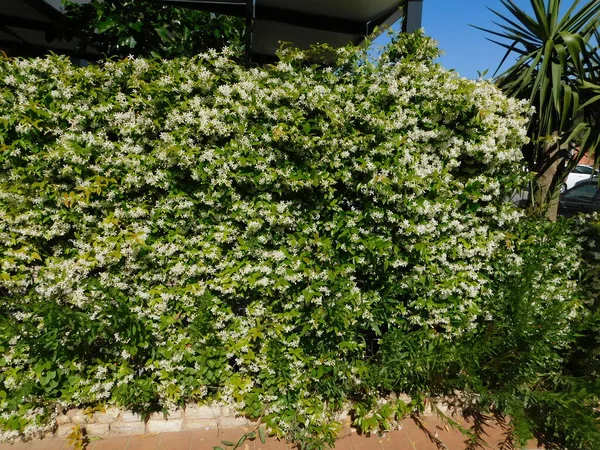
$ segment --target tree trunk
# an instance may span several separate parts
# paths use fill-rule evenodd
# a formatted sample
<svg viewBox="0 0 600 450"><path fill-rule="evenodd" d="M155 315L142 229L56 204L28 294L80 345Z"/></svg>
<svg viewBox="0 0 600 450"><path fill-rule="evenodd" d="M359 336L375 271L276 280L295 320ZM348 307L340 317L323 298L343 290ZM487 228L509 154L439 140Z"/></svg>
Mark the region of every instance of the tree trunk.
<svg viewBox="0 0 600 450"><path fill-rule="evenodd" d="M534 207L540 211L544 211L545 217L552 221L556 221L557 217L559 200L559 188L565 166L565 159L567 155L567 151L561 148L555 143L548 146L539 165L539 169L534 194Z"/></svg>

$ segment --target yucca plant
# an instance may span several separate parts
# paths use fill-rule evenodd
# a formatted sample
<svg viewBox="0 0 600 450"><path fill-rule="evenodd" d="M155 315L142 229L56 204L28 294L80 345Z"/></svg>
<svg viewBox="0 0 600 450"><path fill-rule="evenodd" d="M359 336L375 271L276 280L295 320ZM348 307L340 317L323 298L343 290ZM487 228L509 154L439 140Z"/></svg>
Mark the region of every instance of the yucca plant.
<svg viewBox="0 0 600 450"><path fill-rule="evenodd" d="M597 149L600 143L600 58L598 52L598 28L600 24L600 1L590 0L582 4L581 0L575 0L564 14L561 0L530 0L534 15L529 15L512 0L500 0L509 14L491 10L502 22L493 22L500 28L495 30L476 27L501 39L489 39L507 50L496 72L498 85L509 95L528 100L535 109L529 123L528 133L531 140L523 149L523 155L531 171L537 174L531 186L531 206L537 210L542 211L551 219L556 219L558 203L558 189L569 171L586 152L598 159ZM505 61L512 55L518 56L516 62L502 73L498 74ZM572 141L580 146L581 150L575 157L567 150Z"/></svg>

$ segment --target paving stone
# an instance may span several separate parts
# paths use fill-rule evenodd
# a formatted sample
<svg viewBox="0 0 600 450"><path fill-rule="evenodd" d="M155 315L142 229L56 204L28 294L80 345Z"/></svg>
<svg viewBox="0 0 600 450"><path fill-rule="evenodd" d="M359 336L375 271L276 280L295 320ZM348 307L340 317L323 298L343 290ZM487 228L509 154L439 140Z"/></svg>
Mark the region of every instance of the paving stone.
<svg viewBox="0 0 600 450"><path fill-rule="evenodd" d="M147 424L147 431L151 433L172 432L182 431L183 419L171 419L169 420L149 420Z"/></svg>
<svg viewBox="0 0 600 450"><path fill-rule="evenodd" d="M57 416L56 421L57 425L63 425L71 423L71 418L68 416L64 414L62 414Z"/></svg>
<svg viewBox="0 0 600 450"><path fill-rule="evenodd" d="M200 406L196 405L188 405L185 410L185 417L192 420L199 419L213 419L221 415L221 408L217 407L213 407L205 405Z"/></svg>
<svg viewBox="0 0 600 450"><path fill-rule="evenodd" d="M183 425L183 430L197 431L200 430L213 430L218 428L218 424L216 419L192 419L186 418Z"/></svg>
<svg viewBox="0 0 600 450"><path fill-rule="evenodd" d="M158 434L135 437L131 439L126 449L123 450L158 450L161 440L162 436Z"/></svg>
<svg viewBox="0 0 600 450"><path fill-rule="evenodd" d="M351 439L349 435L338 439L335 443L335 449L338 450L354 450L351 443ZM368 450L379 450L382 448L380 447L372 447L374 448ZM286 445L286 449L288 448ZM408 450L410 449L405 449Z"/></svg>
<svg viewBox="0 0 600 450"><path fill-rule="evenodd" d="M437 417L438 413L434 411L433 405L428 404L423 413L424 417ZM441 403L436 403L435 406L442 413L446 415L451 415L451 412L448 407L447 404Z"/></svg>
<svg viewBox="0 0 600 450"><path fill-rule="evenodd" d="M411 403L412 399L411 397L406 394L399 394L397 398L407 404Z"/></svg>
<svg viewBox="0 0 600 450"><path fill-rule="evenodd" d="M193 433L189 432L180 432L176 433L165 433L161 435L162 437L159 447L159 450L190 450L191 440Z"/></svg>
<svg viewBox="0 0 600 450"><path fill-rule="evenodd" d="M94 420L99 423L103 424L107 424L115 422L118 420L121 414L121 410L114 408L107 408L105 412L98 412L94 414Z"/></svg>
<svg viewBox="0 0 600 450"><path fill-rule="evenodd" d="M338 433L337 439L341 439L349 436L353 433L352 428L351 428L348 426L343 426Z"/></svg>
<svg viewBox="0 0 600 450"><path fill-rule="evenodd" d="M131 438L130 436L124 436L120 437L107 437L100 440L95 441L90 444L90 450L124 450L127 448Z"/></svg>
<svg viewBox="0 0 600 450"><path fill-rule="evenodd" d="M131 436L144 434L146 430L146 427L144 423L140 421L136 422L117 422L110 425L110 429L109 434L114 435L131 435Z"/></svg>
<svg viewBox="0 0 600 450"><path fill-rule="evenodd" d="M74 417L72 416L83 414L83 410L79 409L71 409L67 411L66 414L69 417Z"/></svg>
<svg viewBox="0 0 600 450"><path fill-rule="evenodd" d="M29 445L26 450L63 450L63 448L71 450L73 447L66 446L67 441L63 439L44 439L38 440L30 441Z"/></svg>
<svg viewBox="0 0 600 450"><path fill-rule="evenodd" d="M128 423L135 422L142 422L142 417L138 414L136 414L129 410L127 410L122 412L120 418L120 422Z"/></svg>
<svg viewBox="0 0 600 450"><path fill-rule="evenodd" d="M342 429L350 429L353 421L352 418L347 410L343 410L345 411L341 411L337 416L335 420L341 423Z"/></svg>
<svg viewBox="0 0 600 450"><path fill-rule="evenodd" d="M175 419L181 419L182 417L182 410L178 409L176 410L171 410L167 412L166 417L168 420ZM155 412L150 415L150 420L161 420L165 419L165 414L162 412Z"/></svg>
<svg viewBox="0 0 600 450"><path fill-rule="evenodd" d="M31 444L29 441L25 442L21 440L17 440L10 444L6 443L0 444L0 450L28 450L31 448Z"/></svg>
<svg viewBox="0 0 600 450"><path fill-rule="evenodd" d="M66 415L70 420L72 423L77 424L84 424L88 422L86 415L82 412L84 411L80 409L74 409L67 411Z"/></svg>
<svg viewBox="0 0 600 450"><path fill-rule="evenodd" d="M247 426L249 422L248 419L240 417L241 418L229 417L220 417L219 420L219 426L223 428L235 428Z"/></svg>
<svg viewBox="0 0 600 450"><path fill-rule="evenodd" d="M91 436L98 436L105 435L109 433L110 425L107 423L94 423L86 425L86 433Z"/></svg>
<svg viewBox="0 0 600 450"><path fill-rule="evenodd" d="M58 438L65 438L70 434L72 433L75 427L75 425L71 424L64 424L66 425L61 425L57 427L55 434Z"/></svg>
<svg viewBox="0 0 600 450"><path fill-rule="evenodd" d="M87 423L88 423L88 417L82 414L78 414L71 417L72 424L83 425Z"/></svg>

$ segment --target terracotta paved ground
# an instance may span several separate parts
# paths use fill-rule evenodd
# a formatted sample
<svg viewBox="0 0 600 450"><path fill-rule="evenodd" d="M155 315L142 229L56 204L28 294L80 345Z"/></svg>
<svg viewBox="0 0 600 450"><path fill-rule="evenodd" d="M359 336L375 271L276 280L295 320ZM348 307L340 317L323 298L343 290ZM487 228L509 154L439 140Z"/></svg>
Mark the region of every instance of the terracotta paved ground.
<svg viewBox="0 0 600 450"><path fill-rule="evenodd" d="M427 435L411 420L404 420L402 430L392 432L381 437L375 436L359 436L354 432L348 432L336 442L336 449L345 450L461 450L465 449L464 438L459 432L445 430L442 424L434 417L426 417L424 422L433 439L439 439L439 446L433 443ZM241 429L231 429L227 430L195 431L165 433L132 437L108 437L101 440L93 441L88 445L87 450L212 450L213 446L221 445L221 440L236 441L245 431ZM0 450L67 450L72 449L66 441L58 438L51 438L12 445L0 444ZM283 442L270 438L264 445L258 440L248 441L242 446L242 450L287 450L292 448ZM486 440L490 449L497 449L503 433L497 428L489 428ZM535 449L536 445L532 442L527 448Z"/></svg>

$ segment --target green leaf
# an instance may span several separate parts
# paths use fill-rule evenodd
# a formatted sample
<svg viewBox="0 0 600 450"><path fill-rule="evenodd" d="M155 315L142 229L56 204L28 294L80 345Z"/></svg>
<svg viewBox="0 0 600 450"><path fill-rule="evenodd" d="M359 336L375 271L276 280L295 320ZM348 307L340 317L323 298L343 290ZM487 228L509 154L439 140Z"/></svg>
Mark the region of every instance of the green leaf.
<svg viewBox="0 0 600 450"><path fill-rule="evenodd" d="M248 436L246 435L248 434L245 434L241 436L237 443L236 443L234 448L236 449L241 447L245 441Z"/></svg>
<svg viewBox="0 0 600 450"><path fill-rule="evenodd" d="M142 32L141 31L143 27L143 23L139 21L138 22L132 23L129 24L130 28L131 28L138 32Z"/></svg>
<svg viewBox="0 0 600 450"><path fill-rule="evenodd" d="M136 46L137 42L137 40L132 36L128 37L123 43L130 48L134 48Z"/></svg>
<svg viewBox="0 0 600 450"><path fill-rule="evenodd" d="M108 19L98 24L96 31L101 34L106 32L116 26L116 22L114 19L109 17Z"/></svg>
<svg viewBox="0 0 600 450"><path fill-rule="evenodd" d="M155 27L155 31L157 32L160 37L162 41L166 43L171 41L172 37L168 30L163 26L158 26L160 27Z"/></svg>

